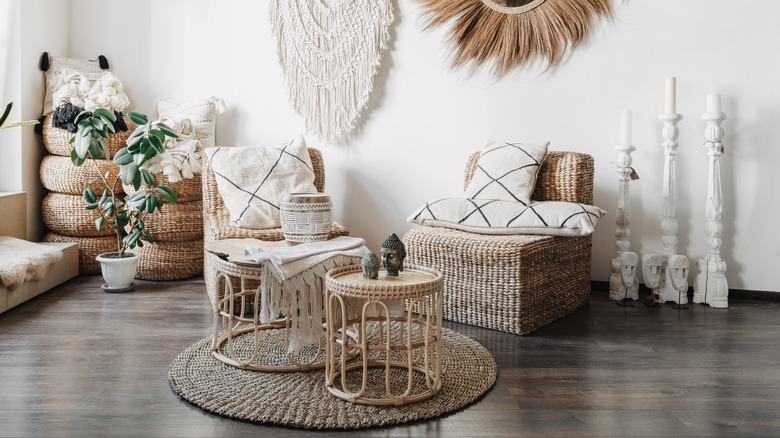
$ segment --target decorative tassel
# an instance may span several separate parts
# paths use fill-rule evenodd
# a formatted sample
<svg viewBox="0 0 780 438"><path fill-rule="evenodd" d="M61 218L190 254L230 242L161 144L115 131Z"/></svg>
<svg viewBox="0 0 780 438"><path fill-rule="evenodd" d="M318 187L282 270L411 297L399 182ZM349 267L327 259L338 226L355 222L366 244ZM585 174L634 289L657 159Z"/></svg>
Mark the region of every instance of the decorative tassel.
<svg viewBox="0 0 780 438"><path fill-rule="evenodd" d="M49 59L48 54L47 52L43 52L41 56L39 66L42 71L48 71L49 67Z"/></svg>
<svg viewBox="0 0 780 438"><path fill-rule="evenodd" d="M104 70L105 70L109 69L109 65L108 61L106 57L102 55L99 55L98 59L100 68Z"/></svg>
<svg viewBox="0 0 780 438"><path fill-rule="evenodd" d="M449 44L454 50L452 62L454 67L468 66L473 72L480 64L492 63L492 74L501 77L514 68L541 60L550 68L561 62L565 54L583 41L590 29L594 17L612 17L612 0L535 0L522 6L512 7L499 4L497 0L419 0L426 10L423 15L426 19L428 29L454 20L450 31Z"/></svg>

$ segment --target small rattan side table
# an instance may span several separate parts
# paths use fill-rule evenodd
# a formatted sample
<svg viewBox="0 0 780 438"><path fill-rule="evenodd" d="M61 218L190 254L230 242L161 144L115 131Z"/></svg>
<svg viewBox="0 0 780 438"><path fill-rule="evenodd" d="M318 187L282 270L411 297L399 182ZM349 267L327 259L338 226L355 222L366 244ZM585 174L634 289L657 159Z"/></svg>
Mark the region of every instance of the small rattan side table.
<svg viewBox="0 0 780 438"><path fill-rule="evenodd" d="M376 406L396 406L427 399L438 393L442 386L442 336L441 328L443 275L436 270L420 267L408 267L394 277L388 277L383 270L375 280L364 278L359 264L329 270L325 280L327 301L326 386L332 395L353 403ZM383 385L369 385L369 367L384 367ZM351 305L362 305L361 316L350 320L347 316ZM357 333L357 342L341 335L354 326ZM423 385L413 385L414 373L421 373L424 380ZM403 382L397 373L392 373L392 368L402 368ZM359 382L360 387L350 388L350 382ZM391 387L406 387L395 394ZM360 355L354 360L349 360L352 354ZM353 374L353 379L349 379L348 374Z"/></svg>
<svg viewBox="0 0 780 438"><path fill-rule="evenodd" d="M276 321L264 324L259 321L260 297L262 291L260 283L263 267L259 265L237 263L227 260L226 254L207 246L207 250L218 255L214 260L217 273L215 280L215 290L222 291L214 313L212 355L224 363L242 369L266 372L293 372L324 368L323 343L319 342L312 356L305 361L296 360L291 353L287 353L288 364L275 365L259 364L257 360L260 354L270 354L264 347L260 334L260 330L285 329L284 351L288 350L291 330L289 316L284 316ZM251 332L254 336L253 350L249 356L239 354L235 347L234 338ZM262 244L269 246L279 246L285 243L270 242ZM234 279L238 279L238 291L234 286ZM299 309L289 309L287 315ZM248 286L250 283L257 284L257 288Z"/></svg>

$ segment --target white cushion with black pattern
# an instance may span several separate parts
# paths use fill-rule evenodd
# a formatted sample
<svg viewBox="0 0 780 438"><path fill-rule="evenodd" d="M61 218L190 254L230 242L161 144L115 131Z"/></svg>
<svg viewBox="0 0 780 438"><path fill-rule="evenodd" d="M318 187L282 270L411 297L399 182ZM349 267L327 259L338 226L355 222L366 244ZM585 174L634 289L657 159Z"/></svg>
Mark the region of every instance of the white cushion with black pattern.
<svg viewBox="0 0 780 438"><path fill-rule="evenodd" d="M603 210L594 206L570 202L552 201L537 202L526 205L519 202L481 199L457 198L445 198L427 203L418 209L408 218L409 222L421 225L443 227L483 234L537 234L572 237L592 234L597 221L607 213Z"/></svg>
<svg viewBox="0 0 780 438"><path fill-rule="evenodd" d="M245 228L256 229L277 228L281 226L279 204L284 195L292 193L311 193L317 191L314 182L315 177L309 153L302 136L284 144L269 146L217 147L206 148L205 153L215 175L218 190L230 215L232 225Z"/></svg>
<svg viewBox="0 0 780 438"><path fill-rule="evenodd" d="M517 142L513 143L488 141L481 153L473 176L464 194L465 198L480 199L490 199L519 202L525 205L530 204L530 198L533 192L540 167L548 148L549 142L541 143L525 143Z"/></svg>

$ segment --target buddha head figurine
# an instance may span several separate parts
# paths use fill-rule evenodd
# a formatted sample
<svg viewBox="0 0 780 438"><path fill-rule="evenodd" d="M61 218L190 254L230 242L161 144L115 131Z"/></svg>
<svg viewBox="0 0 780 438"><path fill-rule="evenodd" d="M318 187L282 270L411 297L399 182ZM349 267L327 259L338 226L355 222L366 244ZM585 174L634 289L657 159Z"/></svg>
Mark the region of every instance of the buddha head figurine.
<svg viewBox="0 0 780 438"><path fill-rule="evenodd" d="M379 266L379 260L376 255L372 252L368 252L361 260L361 266L364 277L370 279L374 279L378 278Z"/></svg>
<svg viewBox="0 0 780 438"><path fill-rule="evenodd" d="M381 244L381 252L382 262L387 272L387 276L398 276L399 271L403 271L403 262L406 256L405 246L394 232Z"/></svg>

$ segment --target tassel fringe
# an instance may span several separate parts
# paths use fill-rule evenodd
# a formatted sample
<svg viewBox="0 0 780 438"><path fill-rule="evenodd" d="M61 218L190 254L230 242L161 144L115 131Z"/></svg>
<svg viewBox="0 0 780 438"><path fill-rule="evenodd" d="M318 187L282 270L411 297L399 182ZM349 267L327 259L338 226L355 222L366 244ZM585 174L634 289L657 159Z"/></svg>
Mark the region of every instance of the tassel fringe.
<svg viewBox="0 0 780 438"><path fill-rule="evenodd" d="M346 0L327 6L321 1L310 2L299 0L271 0L270 7L272 28L277 40L277 52L285 80L289 101L295 110L304 120L307 131L317 135L329 144L338 143L344 134L352 130L362 110L366 107L383 52L387 49L390 36L389 27L394 18L392 4L390 0Z"/></svg>
<svg viewBox="0 0 780 438"><path fill-rule="evenodd" d="M500 77L516 67L542 60L548 69L557 65L568 51L578 46L586 37L595 17L611 18L613 13L611 0L536 0L514 8L502 5L499 0L419 0L425 9L423 16L427 28L436 27L454 20L450 33L449 44L454 50L452 61L453 67L467 67L472 71L482 64L492 64L492 73Z"/></svg>

